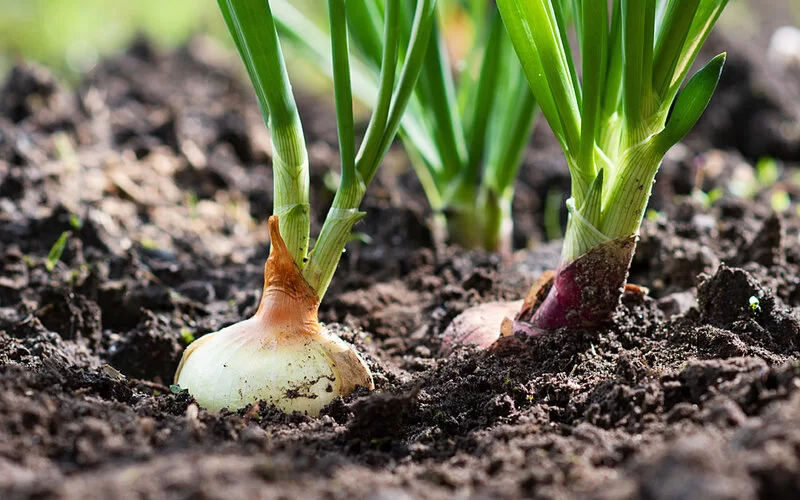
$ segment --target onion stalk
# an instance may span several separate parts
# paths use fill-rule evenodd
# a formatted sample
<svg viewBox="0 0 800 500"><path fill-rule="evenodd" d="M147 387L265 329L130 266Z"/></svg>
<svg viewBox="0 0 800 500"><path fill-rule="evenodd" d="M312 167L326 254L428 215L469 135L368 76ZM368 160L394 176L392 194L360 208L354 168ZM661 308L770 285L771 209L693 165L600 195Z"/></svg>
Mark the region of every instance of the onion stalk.
<svg viewBox="0 0 800 500"><path fill-rule="evenodd" d="M341 181L313 249L309 249L310 238L308 157L301 123L286 69L271 2L267 0L218 0L219 7L253 84L261 110L271 134L274 181L273 216L269 220L272 250L265 269L265 283L260 306L254 317L203 337L187 347L175 378L178 385L189 390L199 403L212 410L223 408L237 409L262 399L286 411L300 411L315 416L326 403L359 387L374 388L369 370L354 349L319 324L316 310L329 285L354 225L366 214L358 209L368 187L398 131L400 121L418 79L434 22L435 0L418 0L408 23L401 22L399 2L388 2L381 18L383 27L380 71L376 104L364 139L356 151L347 14L351 4L342 0L329 0L330 47L341 164Z"/></svg>
<svg viewBox="0 0 800 500"><path fill-rule="evenodd" d="M441 1L417 85L401 123L401 139L432 209L436 236L466 248L482 248L492 251L510 252L513 225L512 212L514 185L537 114L537 107L494 2L478 0L466 7L463 2ZM389 3L382 0L348 0L347 20L358 52L353 59L354 92L357 98L371 109L379 109L379 70L382 66L383 41L380 35L380 27ZM326 47L327 38L322 30L285 0L276 2L276 16L281 33L325 74L332 76L334 67ZM446 45L443 12L469 26L472 42L465 48L466 56L454 69ZM411 22L410 9L414 2L397 0L400 5L400 21L406 24Z"/></svg>
<svg viewBox="0 0 800 500"><path fill-rule="evenodd" d="M728 0L612 0L610 12L608 2L591 0L496 0L507 30L541 110L565 153L571 176L571 197L567 203L569 215L560 265L547 296L540 305L532 299L539 293L532 293L515 320L515 332L535 334L564 327L591 327L608 321L618 304L626 279L655 175L666 152L690 131L712 98L724 63L725 53L714 58L680 89L701 47ZM568 36L569 19L575 23L580 55L582 80L578 76Z"/></svg>

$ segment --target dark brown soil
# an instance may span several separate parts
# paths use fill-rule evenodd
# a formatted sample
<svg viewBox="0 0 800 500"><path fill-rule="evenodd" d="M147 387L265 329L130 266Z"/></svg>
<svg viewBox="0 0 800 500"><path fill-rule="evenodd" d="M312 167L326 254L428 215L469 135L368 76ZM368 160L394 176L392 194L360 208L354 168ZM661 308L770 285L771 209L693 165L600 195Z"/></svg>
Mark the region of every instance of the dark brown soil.
<svg viewBox="0 0 800 500"><path fill-rule="evenodd" d="M435 245L428 226L430 213L400 148L391 152L363 204L369 216L356 228L372 241L350 244L320 314L366 354L375 373L376 390L334 402L318 420L264 406L216 416L198 408L186 393L172 394L168 385L186 342L249 316L256 308L267 247L266 221L272 205L268 139L247 86L236 79L231 57L199 38L184 49L165 55L138 41L126 54L105 62L71 91L33 65L14 68L0 93L0 498L576 498L709 499L800 498L800 249L795 208L776 216L769 205L776 188L796 199L800 191L785 168L779 187L757 186L752 200L733 197L728 183L766 153L797 167L799 143L777 138L758 119L788 120L781 96L740 83L767 78L745 52L694 135L665 161L651 206L660 213L644 225L630 280L649 289L645 297L626 296L612 328L507 341L491 352L460 351L445 358L439 354L441 332L459 312L484 301L521 298L537 275L558 263L559 244L544 242L544 200L550 192L568 193L569 182L557 144L539 126L517 188L515 245L520 249L509 263L494 255ZM311 154L315 232L332 197L329 171L337 168L336 135L330 102L306 95L298 97ZM48 252L64 230L69 232L64 253L48 272ZM724 195L708 207L692 191L719 187ZM761 99L776 103L770 114Z"/></svg>

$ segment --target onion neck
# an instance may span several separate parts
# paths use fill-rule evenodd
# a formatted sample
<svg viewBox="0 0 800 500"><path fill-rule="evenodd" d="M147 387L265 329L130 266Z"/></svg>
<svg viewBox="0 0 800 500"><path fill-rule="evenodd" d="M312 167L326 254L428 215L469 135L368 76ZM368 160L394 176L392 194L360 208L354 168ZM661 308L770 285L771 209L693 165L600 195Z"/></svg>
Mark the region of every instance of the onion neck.
<svg viewBox="0 0 800 500"><path fill-rule="evenodd" d="M317 315L319 299L316 293L308 283L295 263L280 233L277 216L271 216L268 222L272 246L272 250L265 266L264 277L264 287L260 304L255 316L270 331L277 329L284 332L293 332L313 334L321 330Z"/></svg>
<svg viewBox="0 0 800 500"><path fill-rule="evenodd" d="M535 335L565 327L573 329L590 328L609 323L622 295L636 244L636 235L631 235L623 238L619 238L597 245L584 254L566 265L562 265L554 275L543 276L530 290L521 310L514 322L514 332L530 335Z"/></svg>

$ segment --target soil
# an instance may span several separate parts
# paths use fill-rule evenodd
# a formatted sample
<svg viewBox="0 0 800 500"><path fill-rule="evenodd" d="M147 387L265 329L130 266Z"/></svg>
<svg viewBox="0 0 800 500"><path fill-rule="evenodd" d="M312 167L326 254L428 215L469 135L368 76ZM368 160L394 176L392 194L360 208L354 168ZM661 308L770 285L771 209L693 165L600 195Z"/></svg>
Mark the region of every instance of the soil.
<svg viewBox="0 0 800 500"><path fill-rule="evenodd" d="M435 243L428 225L432 216L400 147L392 150L363 204L368 215L356 229L365 236L350 244L319 314L366 355L375 374L376 391L360 391L327 407L320 418L286 414L263 404L236 412L209 413L168 386L186 342L249 316L256 308L268 246L266 224L272 203L269 140L251 94L231 56L200 37L178 51L163 54L141 39L122 55L103 62L73 89L62 85L42 68L21 64L7 76L0 97L0 498L568 498L715 499L800 498L800 221L794 208L777 215L770 206L776 192L800 199L789 165L797 168L799 140L770 128L793 120L780 78L763 87L763 63L746 51L731 53L730 73L697 130L665 160L631 271L631 282L649 289L647 294L626 294L609 328L503 341L495 350L440 353L441 334L454 317L471 306L495 300L520 300L540 273L558 264L559 242L546 242L544 216L547 193L568 193L569 181L560 150L542 125L537 128L517 188L513 259ZM331 198L338 162L332 104L316 95L297 96L311 152L313 231L317 231ZM779 184L760 186L750 165L765 154L784 161ZM67 234L61 258L47 255L62 234ZM747 199L735 196L738 178L752 189ZM712 202L696 193L716 189L723 194Z"/></svg>

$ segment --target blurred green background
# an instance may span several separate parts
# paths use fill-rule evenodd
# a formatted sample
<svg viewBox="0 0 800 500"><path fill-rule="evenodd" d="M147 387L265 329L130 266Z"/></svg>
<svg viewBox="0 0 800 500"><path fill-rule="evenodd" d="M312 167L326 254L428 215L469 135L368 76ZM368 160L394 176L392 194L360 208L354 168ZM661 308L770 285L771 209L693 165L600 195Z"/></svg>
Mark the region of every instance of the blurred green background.
<svg viewBox="0 0 800 500"><path fill-rule="evenodd" d="M161 46L175 46L193 34L205 33L220 37L227 44L229 40L214 0L0 0L0 75L4 74L15 61L22 58L38 61L49 66L62 76L69 78L92 68L100 58L121 49L138 33L144 33ZM764 44L773 30L783 24L798 24L800 19L800 0L732 0L720 24L725 28L752 36ZM295 4L323 11L324 0L293 0Z"/></svg>
<svg viewBox="0 0 800 500"><path fill-rule="evenodd" d="M203 32L223 34L224 25L218 13L216 2L211 0L142 0L126 1L104 0L0 0L0 74L6 71L16 59L23 58L40 61L66 77L91 69L100 57L121 49L138 33L145 33L157 43L166 46L178 44L194 33Z"/></svg>

